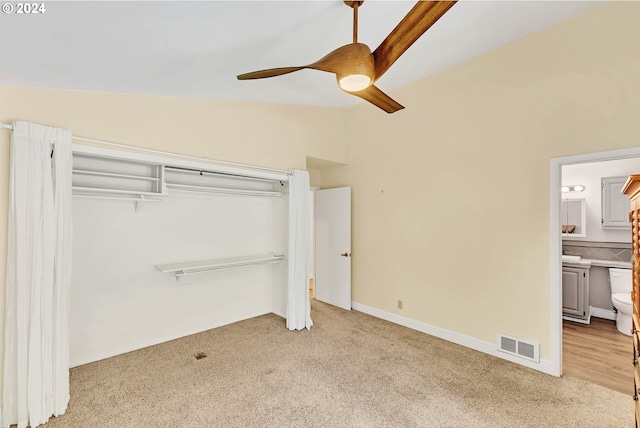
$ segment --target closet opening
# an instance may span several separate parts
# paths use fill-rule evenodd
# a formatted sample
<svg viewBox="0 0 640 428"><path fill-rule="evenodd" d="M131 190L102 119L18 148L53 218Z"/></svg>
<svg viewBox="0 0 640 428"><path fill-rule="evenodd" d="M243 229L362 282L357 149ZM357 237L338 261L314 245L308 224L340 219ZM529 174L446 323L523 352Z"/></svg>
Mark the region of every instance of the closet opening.
<svg viewBox="0 0 640 428"><path fill-rule="evenodd" d="M72 367L272 312L282 317L287 318L289 246L290 229L289 220L290 177L288 172L242 170L237 167L219 166L85 146L75 146L72 173L73 195L72 205L74 230L72 247L71 308L69 316L70 340L70 363Z"/></svg>

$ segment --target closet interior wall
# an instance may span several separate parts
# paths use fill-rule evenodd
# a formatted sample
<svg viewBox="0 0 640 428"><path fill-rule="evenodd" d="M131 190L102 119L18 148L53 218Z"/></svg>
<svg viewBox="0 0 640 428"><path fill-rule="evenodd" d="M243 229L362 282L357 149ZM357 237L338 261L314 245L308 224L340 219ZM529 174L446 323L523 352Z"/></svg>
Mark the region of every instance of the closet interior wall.
<svg viewBox="0 0 640 428"><path fill-rule="evenodd" d="M286 257L288 237L287 182L259 180L202 173L191 162L187 171L168 167L170 160L149 157L146 161L131 160L126 153L103 149L100 156L74 151L73 245L70 326L70 358L72 367L271 312L283 315L286 308ZM226 260L273 254L286 256L283 261L177 275L182 272L161 272L162 265L186 262ZM204 171L216 170L210 164Z"/></svg>

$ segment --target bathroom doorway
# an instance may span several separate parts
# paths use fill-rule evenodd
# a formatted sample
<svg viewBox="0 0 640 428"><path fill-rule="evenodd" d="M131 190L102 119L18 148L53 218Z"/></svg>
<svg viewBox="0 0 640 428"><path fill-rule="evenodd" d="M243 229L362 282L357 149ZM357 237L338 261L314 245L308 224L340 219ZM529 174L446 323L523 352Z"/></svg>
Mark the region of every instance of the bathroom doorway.
<svg viewBox="0 0 640 428"><path fill-rule="evenodd" d="M631 229L602 227L602 184L604 178L627 176L634 173L640 173L640 148L622 150L552 159L551 166L551 223L552 343L553 359L559 374L584 380L631 395L633 390L633 366L629 363L632 352L631 337L618 332L608 276L608 267L631 268ZM572 282L563 294L563 276L566 283L578 275L586 279L586 291L581 294ZM584 209L582 213L568 211L577 207Z"/></svg>

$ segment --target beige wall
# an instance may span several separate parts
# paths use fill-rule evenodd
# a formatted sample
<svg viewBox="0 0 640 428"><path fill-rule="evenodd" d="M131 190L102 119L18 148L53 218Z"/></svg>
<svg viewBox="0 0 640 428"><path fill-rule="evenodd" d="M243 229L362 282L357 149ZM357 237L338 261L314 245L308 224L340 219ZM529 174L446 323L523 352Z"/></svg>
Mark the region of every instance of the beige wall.
<svg viewBox="0 0 640 428"><path fill-rule="evenodd" d="M322 184L322 170L318 169L308 168L307 166L307 170L309 174L310 182L310 186L319 188Z"/></svg>
<svg viewBox="0 0 640 428"><path fill-rule="evenodd" d="M353 220L353 300L358 302L495 344L497 332L540 342L541 358L550 358L550 158L630 147L640 144L640 3L632 2L607 5L392 93L407 109L389 116L363 104L352 111L347 166L323 171L322 187L352 186ZM396 309L396 300L403 299L404 310Z"/></svg>
<svg viewBox="0 0 640 428"><path fill-rule="evenodd" d="M8 123L14 120L23 120L72 130L73 135L222 160L283 169L294 168L305 169L307 156L343 163L346 159L346 149L344 141L346 122L344 111L340 109L215 101L166 97L159 97L8 87L0 87L0 121ZM9 131L0 131L0 331L4 331L4 297L6 266L6 237L9 164ZM3 341L0 341L0 356L4 356Z"/></svg>

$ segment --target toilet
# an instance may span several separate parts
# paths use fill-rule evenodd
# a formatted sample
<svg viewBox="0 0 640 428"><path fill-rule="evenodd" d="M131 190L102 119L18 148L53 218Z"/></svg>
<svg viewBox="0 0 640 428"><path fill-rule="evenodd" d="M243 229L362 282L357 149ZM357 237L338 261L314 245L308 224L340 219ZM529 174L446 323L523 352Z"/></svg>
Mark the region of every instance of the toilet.
<svg viewBox="0 0 640 428"><path fill-rule="evenodd" d="M632 269L609 268L609 274L612 297L612 302L617 311L616 324L618 331L626 335L631 336L632 320L632 304L631 300L632 278Z"/></svg>

